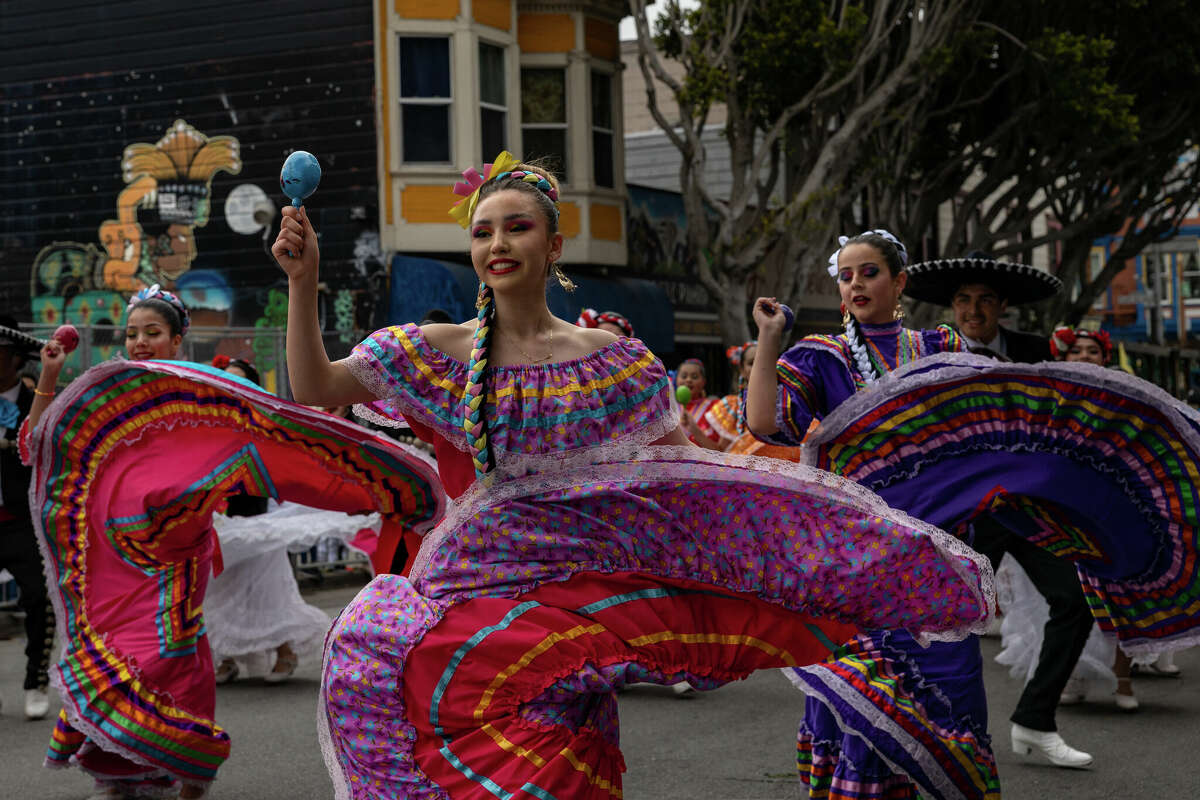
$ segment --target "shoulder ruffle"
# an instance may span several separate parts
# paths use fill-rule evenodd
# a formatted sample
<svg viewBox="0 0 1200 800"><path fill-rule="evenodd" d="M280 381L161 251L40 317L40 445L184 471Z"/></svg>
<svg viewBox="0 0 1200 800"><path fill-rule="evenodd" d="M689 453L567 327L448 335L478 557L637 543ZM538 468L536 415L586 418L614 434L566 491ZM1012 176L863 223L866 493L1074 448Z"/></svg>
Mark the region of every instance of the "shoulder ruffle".
<svg viewBox="0 0 1200 800"><path fill-rule="evenodd" d="M382 424L406 426L406 415L438 432L461 449L467 448L461 426L461 407L466 378L466 366L429 345L419 327L413 323L377 330L356 346L344 363L359 382L380 400L355 408L357 414Z"/></svg>
<svg viewBox="0 0 1200 800"><path fill-rule="evenodd" d="M487 412L490 441L497 459L507 454L537 456L633 438L647 443L667 434L677 422L670 410L669 383L663 364L639 339L622 338L581 358L552 364L487 368ZM357 346L345 363L358 380L381 400L367 406L368 416L400 419L406 415L430 427L460 449L467 449L462 427L466 365L429 345L417 325L408 324L377 331Z"/></svg>

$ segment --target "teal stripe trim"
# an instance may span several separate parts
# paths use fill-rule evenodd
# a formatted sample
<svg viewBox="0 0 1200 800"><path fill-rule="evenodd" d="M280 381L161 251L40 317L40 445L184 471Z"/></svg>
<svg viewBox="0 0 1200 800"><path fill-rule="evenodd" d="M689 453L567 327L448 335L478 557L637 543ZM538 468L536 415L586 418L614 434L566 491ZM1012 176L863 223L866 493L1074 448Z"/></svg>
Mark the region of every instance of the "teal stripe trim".
<svg viewBox="0 0 1200 800"><path fill-rule="evenodd" d="M469 779L476 782L494 796L503 800L509 800L513 797L513 793L507 791L486 777L478 774L460 760L449 748L448 743L438 750L447 761Z"/></svg>
<svg viewBox="0 0 1200 800"><path fill-rule="evenodd" d="M813 636L824 646L828 648L831 652L837 650L839 646L832 641L819 627L810 623L805 623L806 627Z"/></svg>
<svg viewBox="0 0 1200 800"><path fill-rule="evenodd" d="M531 783L527 783L522 786L522 791L544 800L559 800L556 796L545 790Z"/></svg>
<svg viewBox="0 0 1200 800"><path fill-rule="evenodd" d="M533 601L527 601L510 610L497 624L482 628L459 647L450 660L436 686L431 699L430 714L430 722L439 736L445 740L445 735L438 722L438 708L454 672L469 652L493 633L506 629L518 618L534 608L541 607L541 604Z"/></svg>
<svg viewBox="0 0 1200 800"><path fill-rule="evenodd" d="M582 615L588 615L626 603L638 600L668 597L684 594L693 594L699 592L666 588L653 588L609 597L575 609L574 613Z"/></svg>

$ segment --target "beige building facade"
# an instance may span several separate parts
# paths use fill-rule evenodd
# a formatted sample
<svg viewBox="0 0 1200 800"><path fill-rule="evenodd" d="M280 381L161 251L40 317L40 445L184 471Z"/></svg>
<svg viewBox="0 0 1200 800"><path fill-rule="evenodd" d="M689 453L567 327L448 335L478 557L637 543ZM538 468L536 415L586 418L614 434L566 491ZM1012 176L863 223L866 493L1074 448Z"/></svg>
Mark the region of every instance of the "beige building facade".
<svg viewBox="0 0 1200 800"><path fill-rule="evenodd" d="M466 251L463 231L446 212L458 198L451 191L464 169L490 163L502 149L526 158L544 158L561 178L560 228L566 240L563 259L571 263L620 266L626 265L624 127L618 24L625 5L615 0L564 0L560 2L525 2L521 0L378 0L375 8L380 229L382 248L395 252L460 253Z"/></svg>

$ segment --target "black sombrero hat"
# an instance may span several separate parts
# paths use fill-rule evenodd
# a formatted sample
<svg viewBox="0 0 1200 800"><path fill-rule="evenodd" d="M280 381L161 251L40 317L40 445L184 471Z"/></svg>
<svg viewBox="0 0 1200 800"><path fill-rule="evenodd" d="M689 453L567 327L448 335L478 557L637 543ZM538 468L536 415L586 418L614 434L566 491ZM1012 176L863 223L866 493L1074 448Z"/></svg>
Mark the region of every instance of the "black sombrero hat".
<svg viewBox="0 0 1200 800"><path fill-rule="evenodd" d="M1062 290L1063 284L1058 278L1044 271L1028 265L998 260L984 253L974 252L963 258L941 259L918 263L907 267L908 279L903 293L916 300L950 307L954 293L963 285L976 283L990 286L1012 306L1037 302L1054 296Z"/></svg>
<svg viewBox="0 0 1200 800"><path fill-rule="evenodd" d="M40 359L40 351L46 342L21 331L18 327L15 319L7 315L0 315L0 347L11 347L18 350L27 358Z"/></svg>

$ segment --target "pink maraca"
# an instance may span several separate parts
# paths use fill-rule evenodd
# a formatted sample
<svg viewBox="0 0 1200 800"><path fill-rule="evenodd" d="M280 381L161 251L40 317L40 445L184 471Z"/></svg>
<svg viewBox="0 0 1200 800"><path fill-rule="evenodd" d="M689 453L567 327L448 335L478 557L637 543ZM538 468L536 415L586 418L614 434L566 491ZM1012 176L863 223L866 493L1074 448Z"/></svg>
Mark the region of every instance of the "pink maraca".
<svg viewBox="0 0 1200 800"><path fill-rule="evenodd" d="M58 327L50 337L60 344L65 354L69 354L75 350L79 344L80 338L78 331L72 324L65 324Z"/></svg>

